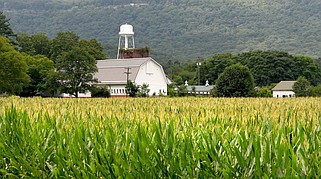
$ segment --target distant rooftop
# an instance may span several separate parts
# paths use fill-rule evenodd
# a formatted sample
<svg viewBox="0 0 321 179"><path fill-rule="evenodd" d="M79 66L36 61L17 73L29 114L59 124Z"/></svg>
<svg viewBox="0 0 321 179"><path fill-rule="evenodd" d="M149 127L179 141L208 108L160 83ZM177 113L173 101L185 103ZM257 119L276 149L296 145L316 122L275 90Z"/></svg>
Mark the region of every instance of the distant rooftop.
<svg viewBox="0 0 321 179"><path fill-rule="evenodd" d="M293 86L296 81L282 81L278 83L272 90L273 91L291 91L293 90Z"/></svg>
<svg viewBox="0 0 321 179"><path fill-rule="evenodd" d="M212 85L204 86L206 85L203 86L187 86L187 90L190 92L194 90L192 90L193 88L194 87L195 87L195 92L210 92L211 90L211 88L212 90L214 86Z"/></svg>

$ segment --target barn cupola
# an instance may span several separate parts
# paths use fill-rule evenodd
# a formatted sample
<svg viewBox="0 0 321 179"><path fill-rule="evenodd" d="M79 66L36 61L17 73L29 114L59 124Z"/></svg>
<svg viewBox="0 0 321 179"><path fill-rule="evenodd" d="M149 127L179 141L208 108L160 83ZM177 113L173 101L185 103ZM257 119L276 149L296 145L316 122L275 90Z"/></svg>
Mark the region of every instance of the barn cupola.
<svg viewBox="0 0 321 179"><path fill-rule="evenodd" d="M120 26L119 39L117 57L117 59L139 58L149 57L149 49L148 47L140 48L135 48L134 33L133 26L126 23Z"/></svg>

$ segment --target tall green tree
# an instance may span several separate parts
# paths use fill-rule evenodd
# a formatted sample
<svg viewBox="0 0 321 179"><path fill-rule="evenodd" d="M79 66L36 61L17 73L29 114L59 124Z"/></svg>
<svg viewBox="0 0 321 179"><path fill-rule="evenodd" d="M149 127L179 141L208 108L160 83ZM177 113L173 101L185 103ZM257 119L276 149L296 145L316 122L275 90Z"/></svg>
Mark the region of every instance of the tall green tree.
<svg viewBox="0 0 321 179"><path fill-rule="evenodd" d="M59 83L61 92L68 93L74 95L77 99L78 93L83 92L90 89L92 85L96 81L93 77L94 73L98 71L96 64L96 59L85 50L80 47L74 46L70 51L64 52L62 54L57 60L56 65L58 73L59 73L58 78Z"/></svg>
<svg viewBox="0 0 321 179"><path fill-rule="evenodd" d="M254 96L254 79L248 67L244 66L240 64L236 64L228 67L220 74L217 81L216 82L216 95L220 97L249 97Z"/></svg>
<svg viewBox="0 0 321 179"><path fill-rule="evenodd" d="M80 41L80 38L76 33L68 31L69 32L62 32L58 33L56 37L53 38L50 42L50 49L49 56L54 62L65 52L71 51L74 47L79 47L95 58L97 60L102 60L107 58L104 49L104 47L95 39L86 40L82 39Z"/></svg>
<svg viewBox="0 0 321 179"><path fill-rule="evenodd" d="M46 57L42 55L37 55L35 56L27 56L26 58L26 62L28 66L28 69L27 74L30 76L31 80L29 84L23 88L23 90L20 96L33 96L37 94L37 93L41 93L45 91L46 90L45 86L46 80L49 75L54 72L55 67L53 61Z"/></svg>
<svg viewBox="0 0 321 179"><path fill-rule="evenodd" d="M225 53L221 54L218 54L214 55L203 62L200 69L201 77L202 80L200 80L205 82L207 79L210 83L214 84L215 82L218 78L219 74L221 74L224 70L227 67L236 63L234 59L236 57L230 53Z"/></svg>
<svg viewBox="0 0 321 179"><path fill-rule="evenodd" d="M79 36L72 32L60 32L55 38L51 40L50 58L54 61L56 68L56 72L50 75L47 79L48 80L46 84L47 87L53 87L53 89L57 89L61 92L68 93L77 97L80 92L84 92L91 89L92 84L97 81L92 77L96 71L97 73L96 60L106 59L106 55L102 46L98 41L94 39L86 40L80 40ZM59 86L55 87L56 83Z"/></svg>
<svg viewBox="0 0 321 179"><path fill-rule="evenodd" d="M63 54L63 52L67 52L72 50L72 48L76 46L80 46L79 41L79 36L73 32L59 32L56 37L54 37L51 41L50 58L51 59L55 62L56 62L57 58Z"/></svg>
<svg viewBox="0 0 321 179"><path fill-rule="evenodd" d="M16 35L10 27L9 19L7 19L5 15L4 15L2 11L0 11L0 36L4 36L10 39L13 37L17 36Z"/></svg>
<svg viewBox="0 0 321 179"><path fill-rule="evenodd" d="M310 83L305 77L301 76L300 76L294 84L293 86L293 90L295 94L296 97L306 97L311 95L311 88Z"/></svg>
<svg viewBox="0 0 321 179"><path fill-rule="evenodd" d="M89 54L93 56L96 60L102 60L106 59L106 54L104 50L104 48L97 40L93 38L94 39L86 40L80 40L80 46L88 51Z"/></svg>
<svg viewBox="0 0 321 179"><path fill-rule="evenodd" d="M24 86L28 85L29 81L30 83L30 78L27 73L28 69L28 67L26 61L26 57L19 52L14 49L14 48L6 37L0 36L0 89L0 93L17 94L21 92Z"/></svg>
<svg viewBox="0 0 321 179"><path fill-rule="evenodd" d="M30 55L43 55L49 58L50 56L50 52L51 46L49 38L43 33L39 33L31 35L27 34L28 33L18 34L17 38L19 49L20 52L24 52Z"/></svg>

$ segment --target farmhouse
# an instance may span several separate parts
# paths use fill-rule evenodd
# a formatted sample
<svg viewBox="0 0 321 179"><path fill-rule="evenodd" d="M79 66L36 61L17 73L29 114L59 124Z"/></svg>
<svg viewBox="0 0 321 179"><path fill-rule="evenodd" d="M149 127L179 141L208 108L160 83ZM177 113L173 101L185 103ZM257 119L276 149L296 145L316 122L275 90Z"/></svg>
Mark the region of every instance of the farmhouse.
<svg viewBox="0 0 321 179"><path fill-rule="evenodd" d="M149 95L167 95L167 86L168 82L162 66L150 57L145 57L143 58L115 59L103 60L98 60L97 63L98 71L94 77L98 79L99 83L96 85L106 85L109 87L112 97L122 97L126 96L126 91L125 87L127 83L127 80L130 80L138 85L148 84L150 90Z"/></svg>
<svg viewBox="0 0 321 179"><path fill-rule="evenodd" d="M272 90L273 93L273 97L278 98L291 97L295 97L295 93L293 91L293 86L296 81L282 81L278 83Z"/></svg>

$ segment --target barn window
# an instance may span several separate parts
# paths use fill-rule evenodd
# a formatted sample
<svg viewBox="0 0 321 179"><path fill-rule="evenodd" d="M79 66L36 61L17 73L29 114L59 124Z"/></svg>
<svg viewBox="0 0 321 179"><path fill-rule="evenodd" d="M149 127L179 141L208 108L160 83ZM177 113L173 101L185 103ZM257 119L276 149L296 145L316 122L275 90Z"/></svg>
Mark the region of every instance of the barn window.
<svg viewBox="0 0 321 179"><path fill-rule="evenodd" d="M153 66L152 62L147 62L145 67L146 69L146 73L148 74L152 74L154 69L153 70Z"/></svg>

